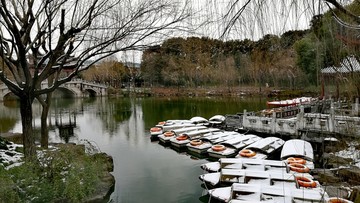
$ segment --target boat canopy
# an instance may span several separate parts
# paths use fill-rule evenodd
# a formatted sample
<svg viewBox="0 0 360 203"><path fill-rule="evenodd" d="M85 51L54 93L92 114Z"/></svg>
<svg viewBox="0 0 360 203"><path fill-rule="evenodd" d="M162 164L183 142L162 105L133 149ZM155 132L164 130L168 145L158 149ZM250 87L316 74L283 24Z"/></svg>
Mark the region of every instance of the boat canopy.
<svg viewBox="0 0 360 203"><path fill-rule="evenodd" d="M225 120L225 116L221 115L216 115L214 116L209 119L209 123L214 124L220 124L224 122Z"/></svg>
<svg viewBox="0 0 360 203"><path fill-rule="evenodd" d="M286 141L285 144L284 143L281 153L281 159L284 160L290 157L300 157L310 161L313 161L314 157L313 149L310 143L306 141L298 139L293 139Z"/></svg>
<svg viewBox="0 0 360 203"><path fill-rule="evenodd" d="M189 120L194 124L204 124L210 122L208 120L202 117L198 116L194 117Z"/></svg>

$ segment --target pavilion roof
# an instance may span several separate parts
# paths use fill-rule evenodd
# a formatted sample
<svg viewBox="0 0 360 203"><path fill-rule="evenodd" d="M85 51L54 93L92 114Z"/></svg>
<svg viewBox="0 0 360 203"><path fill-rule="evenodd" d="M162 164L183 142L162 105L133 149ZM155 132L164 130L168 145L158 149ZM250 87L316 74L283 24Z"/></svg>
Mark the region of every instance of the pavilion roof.
<svg viewBox="0 0 360 203"><path fill-rule="evenodd" d="M360 72L360 64L358 60L353 56L348 56L341 62L339 66L330 66L323 69L321 71L322 74L326 74L343 73Z"/></svg>

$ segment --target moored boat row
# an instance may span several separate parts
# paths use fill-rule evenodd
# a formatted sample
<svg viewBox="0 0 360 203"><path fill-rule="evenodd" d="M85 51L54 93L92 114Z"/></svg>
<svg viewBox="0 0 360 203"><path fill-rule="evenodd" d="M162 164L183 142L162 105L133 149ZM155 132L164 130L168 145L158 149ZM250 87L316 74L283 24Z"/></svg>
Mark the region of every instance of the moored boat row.
<svg viewBox="0 0 360 203"><path fill-rule="evenodd" d="M314 153L311 144L305 140L295 139L285 141L277 137L261 137L257 135L237 132L233 131L225 131L221 127L222 118L219 115L220 121L210 124L209 122L189 127L188 126L175 129L167 128L169 129L158 136L161 143L165 144L169 143L176 148L187 149L188 153L192 154L205 155L218 161L202 164L200 167L208 172L199 176L210 197L226 202L240 203L253 202L324 202L328 203L335 202L352 202L347 200L336 197L331 197L326 193L324 189L314 177L311 171L314 167Z"/></svg>
<svg viewBox="0 0 360 203"><path fill-rule="evenodd" d="M291 202L323 202L327 203L336 202L352 202L350 201L336 197L329 197L318 181L317 182L310 173L313 168L313 150L310 143L297 139L285 141L281 151L281 160L275 160L240 158L221 158L216 162L212 162L202 165L201 168L209 172L198 177L205 184L208 189L208 193L210 197L224 202L242 203L247 202L270 202L274 203Z"/></svg>
<svg viewBox="0 0 360 203"><path fill-rule="evenodd" d="M165 133L165 132L181 128L191 127L207 125L210 125L209 120L206 119L202 117L197 116L192 118L189 120L173 120L161 121L153 127L150 130L151 139L157 139L159 135Z"/></svg>

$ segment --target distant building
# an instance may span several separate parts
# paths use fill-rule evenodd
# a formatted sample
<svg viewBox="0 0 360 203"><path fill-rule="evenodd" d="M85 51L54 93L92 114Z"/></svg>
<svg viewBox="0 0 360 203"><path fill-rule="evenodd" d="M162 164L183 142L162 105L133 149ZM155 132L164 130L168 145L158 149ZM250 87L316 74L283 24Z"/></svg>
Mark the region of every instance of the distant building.
<svg viewBox="0 0 360 203"><path fill-rule="evenodd" d="M66 76L72 72L78 65L78 58L74 57L69 57L62 66L62 72L64 76ZM33 55L27 55L29 67L32 73L33 74L35 70L35 59ZM48 63L49 59L46 59L41 67L38 68L43 69ZM60 68L60 64L56 64L52 66L53 69ZM37 58L38 62L40 60L42 56L38 56Z"/></svg>
<svg viewBox="0 0 360 203"><path fill-rule="evenodd" d="M340 85L341 83L355 81L360 79L360 64L356 57L352 56L348 56L342 60L338 66L333 66L327 67L321 70L321 74L323 79L322 82L322 88L321 97L323 97L325 93L323 92L325 92L324 88L329 85L331 85L336 86L336 90L335 97L339 99L340 91ZM355 86L357 85L359 84L355 84Z"/></svg>

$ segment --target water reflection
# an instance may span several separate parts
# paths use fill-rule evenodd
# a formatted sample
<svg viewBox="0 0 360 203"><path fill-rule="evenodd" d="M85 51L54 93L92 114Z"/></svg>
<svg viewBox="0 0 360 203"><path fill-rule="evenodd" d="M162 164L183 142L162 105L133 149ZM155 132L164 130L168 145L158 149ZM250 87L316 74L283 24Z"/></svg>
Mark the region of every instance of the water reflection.
<svg viewBox="0 0 360 203"><path fill-rule="evenodd" d="M54 114L55 118L55 125L57 128L59 132L59 135L65 143L69 143L70 138L74 136L74 128L76 128L76 112L58 112Z"/></svg>
<svg viewBox="0 0 360 203"><path fill-rule="evenodd" d="M113 156L114 164L115 188L111 198L113 202L190 202L206 201L206 197L197 176L203 173L199 166L208 161L202 157L194 157L183 151L177 151L150 141L149 129L159 121L169 119L186 119L196 116L210 117L217 114L234 114L245 109L249 111L264 108L266 104L261 99L209 98L173 98L169 99L159 98L89 98L85 99L58 99L54 101L49 118L50 142L77 142L82 139L86 139L97 144L101 150ZM15 121L7 122L9 126L7 129L14 132L21 130L20 115L17 113L12 116ZM39 127L40 121L41 106L36 106L34 112L34 126ZM66 124L72 123L71 129L61 130L59 123ZM1 115L0 123L5 122L8 117ZM10 111L1 105L0 110ZM57 116L61 115L61 119Z"/></svg>

